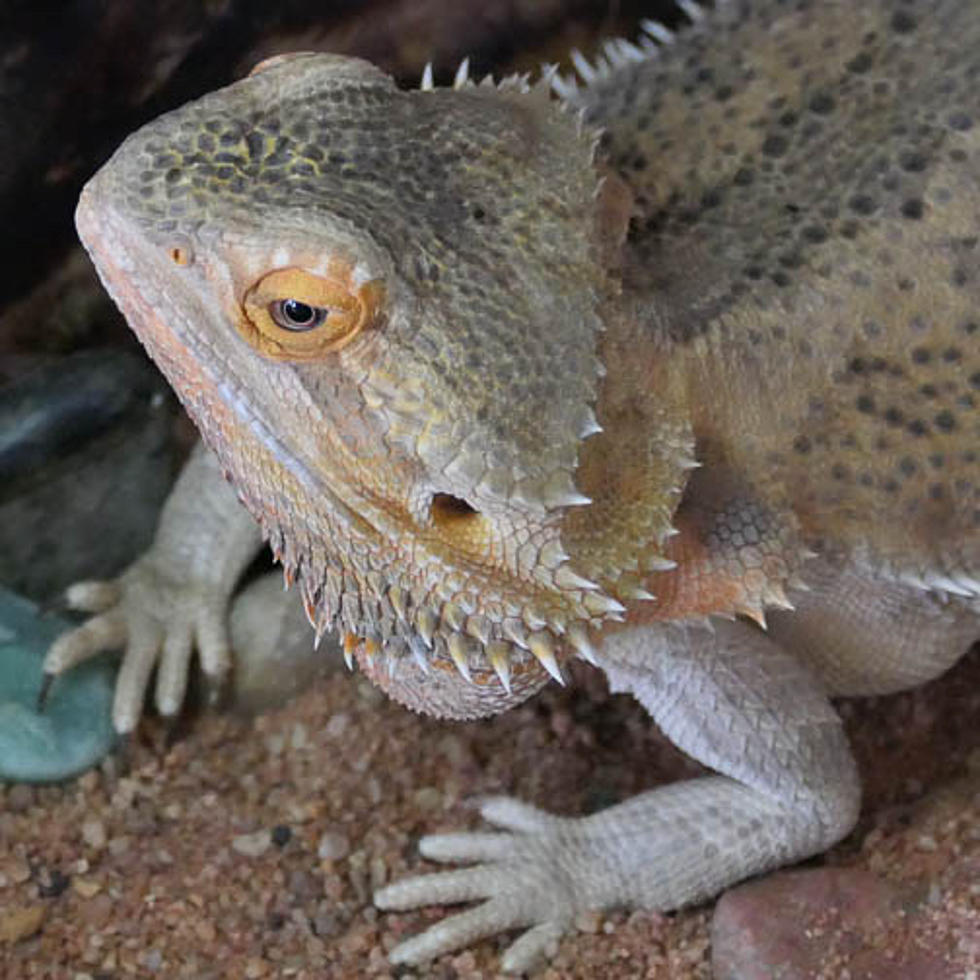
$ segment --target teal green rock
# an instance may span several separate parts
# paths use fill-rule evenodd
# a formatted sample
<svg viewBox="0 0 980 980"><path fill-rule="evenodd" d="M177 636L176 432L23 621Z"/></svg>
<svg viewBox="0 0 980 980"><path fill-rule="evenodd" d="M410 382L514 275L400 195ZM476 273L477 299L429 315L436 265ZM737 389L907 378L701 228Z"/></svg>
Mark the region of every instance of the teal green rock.
<svg viewBox="0 0 980 980"><path fill-rule="evenodd" d="M112 657L99 657L68 672L52 684L44 712L37 712L36 705L41 684L43 656L51 642L72 623L59 616L42 616L34 604L0 587L0 780L20 782L54 782L74 776L96 764L114 746L115 734L110 721L115 672Z"/></svg>

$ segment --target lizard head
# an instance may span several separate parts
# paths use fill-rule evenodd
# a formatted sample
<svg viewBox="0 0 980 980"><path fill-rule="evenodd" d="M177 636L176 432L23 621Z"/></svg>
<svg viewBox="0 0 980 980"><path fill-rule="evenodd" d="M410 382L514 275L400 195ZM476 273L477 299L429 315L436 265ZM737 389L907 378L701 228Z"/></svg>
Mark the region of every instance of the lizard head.
<svg viewBox="0 0 980 980"><path fill-rule="evenodd" d="M612 527L600 502L613 449L599 438L603 388L600 337L619 315L610 257L624 236L629 204L595 171L593 138L575 117L517 78L501 84L406 92L365 62L325 55L293 55L266 62L248 78L160 118L131 136L84 190L77 214L78 229L112 295L177 391L286 567L300 582L316 628L339 627L376 680L402 693L436 711L487 713L539 686L569 642L588 650L587 628L621 612L602 553L610 533L647 544L666 532L676 479L658 480L663 525ZM432 666L457 669L475 689L472 697L433 697Z"/></svg>

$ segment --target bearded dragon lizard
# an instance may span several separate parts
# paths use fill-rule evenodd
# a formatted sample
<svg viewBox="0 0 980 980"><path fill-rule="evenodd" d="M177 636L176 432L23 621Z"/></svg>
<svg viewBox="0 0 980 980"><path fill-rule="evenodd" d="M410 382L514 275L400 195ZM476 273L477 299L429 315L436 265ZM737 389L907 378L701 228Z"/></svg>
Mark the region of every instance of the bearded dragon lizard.
<svg viewBox="0 0 980 980"><path fill-rule="evenodd" d="M615 43L595 66L578 57L583 87L556 76L438 87L403 92L369 63L326 55L292 55L264 62L250 77L162 117L132 135L82 192L76 224L106 286L175 388L215 456L196 455L165 512L156 548L117 583L76 586L74 604L103 612L53 647L46 666L52 676L103 645L128 645L117 692L116 727L132 729L155 661L159 709L177 711L192 647L216 678L230 663L222 622L230 590L261 537L219 478L223 470L302 593L315 630L339 629L346 653L399 702L442 717L478 718L524 700L577 655L600 666L614 691L632 692L670 739L718 774L656 789L587 818L559 818L507 798L487 800L481 811L499 832L438 835L421 841L426 857L474 866L400 881L376 894L382 909L484 900L394 949L392 960L414 964L501 930L526 929L503 957L506 970L526 970L585 909L621 905L668 909L709 898L735 881L820 852L850 832L859 811L860 781L830 696L884 693L916 685L945 671L976 637L980 587L980 351L980 8L964 2L758 2L681 5L694 23L676 37L654 24L643 46Z"/></svg>

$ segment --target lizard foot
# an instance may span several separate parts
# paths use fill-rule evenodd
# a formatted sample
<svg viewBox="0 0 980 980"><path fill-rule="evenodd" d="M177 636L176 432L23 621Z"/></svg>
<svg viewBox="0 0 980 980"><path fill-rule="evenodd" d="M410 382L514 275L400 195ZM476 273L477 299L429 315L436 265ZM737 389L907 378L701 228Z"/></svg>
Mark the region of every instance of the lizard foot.
<svg viewBox="0 0 980 980"><path fill-rule="evenodd" d="M192 580L175 582L157 567L152 549L113 581L93 581L77 583L68 588L65 599L71 609L94 614L88 621L58 638L49 649L43 664L45 679L40 698L41 703L56 676L103 651L122 648L124 652L115 690L112 715L114 727L121 735L131 732L139 721L152 669L157 668L154 701L161 716L174 717L184 702L191 653L196 647L204 673L213 692L220 692L228 675L231 659L225 619L228 599L223 590Z"/></svg>
<svg viewBox="0 0 980 980"><path fill-rule="evenodd" d="M560 937L572 928L576 915L591 906L579 885L575 852L579 851L577 820L553 816L509 797L486 798L480 808L481 816L502 831L450 833L424 837L419 844L422 855L438 862L476 862L473 867L412 877L385 887L374 895L375 905L385 910L405 910L431 904L454 903L484 899L481 905L451 917L393 948L389 957L395 964L417 964L499 932L530 927L504 952L501 967L508 973L524 973L553 951Z"/></svg>

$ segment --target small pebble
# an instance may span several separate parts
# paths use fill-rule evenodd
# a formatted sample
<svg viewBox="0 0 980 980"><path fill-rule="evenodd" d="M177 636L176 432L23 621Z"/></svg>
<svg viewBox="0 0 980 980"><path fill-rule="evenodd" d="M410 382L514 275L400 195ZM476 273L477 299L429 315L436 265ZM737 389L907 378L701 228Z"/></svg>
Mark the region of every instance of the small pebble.
<svg viewBox="0 0 980 980"><path fill-rule="evenodd" d="M300 869L295 869L288 874L287 885L289 892L296 901L301 902L310 901L321 894L322 886L320 879L315 875L308 871Z"/></svg>
<svg viewBox="0 0 980 980"><path fill-rule="evenodd" d="M142 957L143 964L146 969L154 972L160 969L164 960L159 950L155 949L150 949Z"/></svg>
<svg viewBox="0 0 980 980"><path fill-rule="evenodd" d="M413 795L413 803L422 811L430 811L438 809L443 805L443 795L441 791L435 787L429 786L418 789Z"/></svg>
<svg viewBox="0 0 980 980"><path fill-rule="evenodd" d="M388 875L388 871L387 866L383 858L376 856L371 859L369 867L371 886L372 891L377 891L387 883Z"/></svg>
<svg viewBox="0 0 980 980"><path fill-rule="evenodd" d="M588 934L598 934L602 928L604 920L601 911L591 910L584 910L577 915L575 919L575 926L578 931Z"/></svg>
<svg viewBox="0 0 980 980"><path fill-rule="evenodd" d="M350 844L348 838L342 833L334 831L327 831L321 837L318 843L317 854L321 860L330 860L334 861L344 859L350 852Z"/></svg>
<svg viewBox="0 0 980 980"><path fill-rule="evenodd" d="M281 755L285 747L286 739L284 735L280 733L273 733L266 736L265 741L266 748L269 754L274 757Z"/></svg>
<svg viewBox="0 0 980 980"><path fill-rule="evenodd" d="M24 812L34 804L35 798L35 792L33 786L23 783L17 783L9 788L6 798L6 809L12 813L19 813Z"/></svg>
<svg viewBox="0 0 980 980"><path fill-rule="evenodd" d="M31 876L31 871L30 866L26 860L19 858L11 858L7 861L0 862L0 875L4 876L12 884L21 884L29 880Z"/></svg>
<svg viewBox="0 0 980 980"><path fill-rule="evenodd" d="M81 829L82 839L86 845L96 850L101 850L106 846L107 840L107 836L104 824L96 818L92 818L83 822Z"/></svg>
<svg viewBox="0 0 980 980"><path fill-rule="evenodd" d="M307 727L301 723L296 723L293 727L290 738L290 745L293 750L301 750L309 746L309 739Z"/></svg>
<svg viewBox="0 0 980 980"><path fill-rule="evenodd" d="M98 770L92 769L84 773L78 778L77 783L78 789L86 794L90 794L94 792L98 786L100 781Z"/></svg>
<svg viewBox="0 0 980 980"><path fill-rule="evenodd" d="M93 879L83 878L75 878L72 882L73 890L83 898L88 899L93 897L101 891L101 884Z"/></svg>
<svg viewBox="0 0 980 980"><path fill-rule="evenodd" d="M346 713L342 712L332 716L325 726L324 731L328 738L333 739L338 739L344 735L350 726L350 716Z"/></svg>
<svg viewBox="0 0 980 980"><path fill-rule="evenodd" d="M245 977L249 980L258 980L268 974L269 966L266 961L258 958L251 958L246 965L245 972Z"/></svg>
<svg viewBox="0 0 980 980"><path fill-rule="evenodd" d="M35 935L41 928L45 915L45 905L31 905L12 908L0 914L0 943L15 943Z"/></svg>
<svg viewBox="0 0 980 980"><path fill-rule="evenodd" d="M314 915L311 922L313 930L318 937L324 938L328 938L337 934L341 928L341 924L335 912L326 907L321 907Z"/></svg>
<svg viewBox="0 0 980 980"><path fill-rule="evenodd" d="M255 832L236 836L231 842L231 848L236 852L244 856L254 858L259 857L267 851L273 841L269 830L264 829Z"/></svg>

